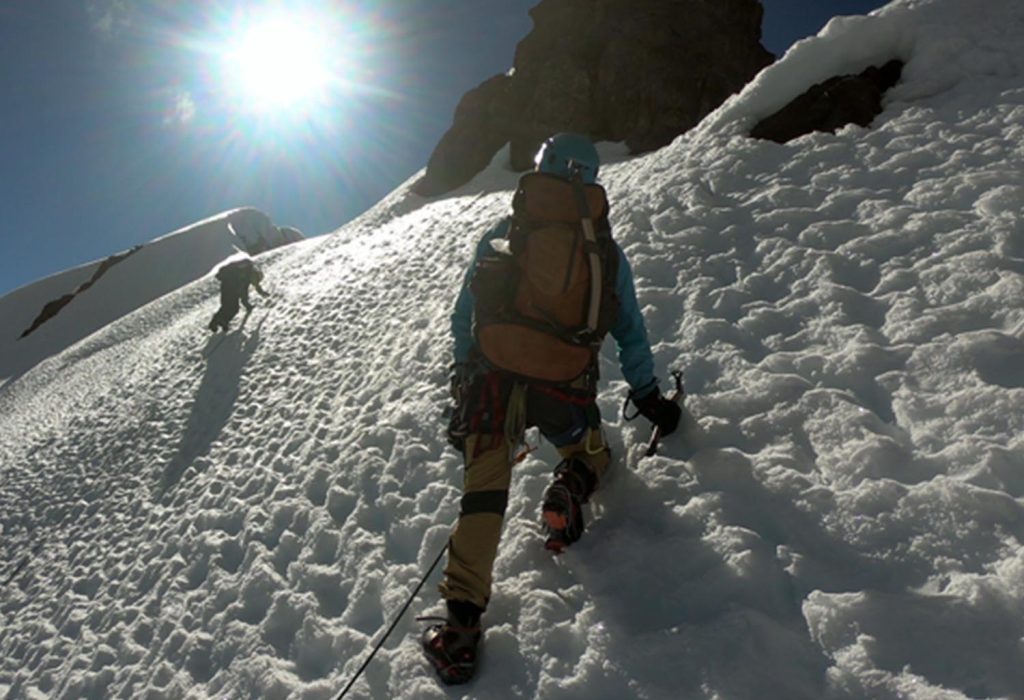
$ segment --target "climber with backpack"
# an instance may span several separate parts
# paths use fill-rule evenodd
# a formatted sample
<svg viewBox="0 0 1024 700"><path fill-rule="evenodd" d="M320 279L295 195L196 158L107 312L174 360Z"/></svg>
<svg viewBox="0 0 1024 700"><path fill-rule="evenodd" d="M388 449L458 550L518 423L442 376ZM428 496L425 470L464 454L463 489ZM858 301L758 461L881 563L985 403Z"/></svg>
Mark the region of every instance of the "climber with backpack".
<svg viewBox="0 0 1024 700"><path fill-rule="evenodd" d="M654 372L654 363L629 264L611 235L606 191L596 182L600 160L592 142L580 134L560 133L545 140L535 158L535 169L520 178L512 203L512 213L481 238L452 313L455 362L451 382L454 404L448 431L449 442L464 454L465 472L459 519L449 539L447 565L439 588L448 613L424 631L422 641L425 654L445 683L462 683L472 678L481 631L480 620L491 596L492 576L516 453L527 428L534 425L562 456L540 506L546 548L557 554L579 539L585 529L582 509L600 483L611 458L596 402L599 348L609 332L617 341L619 365L630 388L629 400L665 437L679 426L681 407L661 394Z"/></svg>
<svg viewBox="0 0 1024 700"><path fill-rule="evenodd" d="M263 297L270 296L260 285L264 274L251 258L246 256L226 263L220 266L215 275L220 283L220 306L208 325L210 331L215 332L219 329L226 332L231 321L238 314L240 301L245 307L247 314L254 308L249 299L249 287L251 286Z"/></svg>

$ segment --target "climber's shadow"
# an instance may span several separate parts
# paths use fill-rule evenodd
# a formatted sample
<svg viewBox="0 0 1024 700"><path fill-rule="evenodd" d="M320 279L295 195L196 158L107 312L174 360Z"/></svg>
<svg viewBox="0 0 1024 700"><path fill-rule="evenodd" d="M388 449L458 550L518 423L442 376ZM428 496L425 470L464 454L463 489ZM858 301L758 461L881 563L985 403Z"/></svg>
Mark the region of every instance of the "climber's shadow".
<svg viewBox="0 0 1024 700"><path fill-rule="evenodd" d="M221 435L232 414L238 397L241 377L245 365L257 346L262 320L250 334L241 332L244 325L212 342L205 355L206 365L202 380L191 403L190 412L182 433L179 448L163 469L158 488L159 493L166 493L174 488L197 459L207 454L211 446Z"/></svg>

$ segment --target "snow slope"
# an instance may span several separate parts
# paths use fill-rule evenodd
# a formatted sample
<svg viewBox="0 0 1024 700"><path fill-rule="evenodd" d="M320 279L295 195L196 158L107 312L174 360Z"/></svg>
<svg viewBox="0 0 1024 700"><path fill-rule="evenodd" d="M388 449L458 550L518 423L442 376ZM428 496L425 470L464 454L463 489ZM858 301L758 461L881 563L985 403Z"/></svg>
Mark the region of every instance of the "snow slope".
<svg viewBox="0 0 1024 700"><path fill-rule="evenodd" d="M222 260L239 251L259 252L301 239L301 234L293 229L275 227L264 213L250 207L228 211L162 236L141 246L110 267L83 291L75 292L91 279L103 261L99 261L53 275L0 296L0 382L18 376L44 358L57 354L90 334L155 299L207 274ZM74 298L55 315L26 336L21 337L47 304L67 294L74 294Z"/></svg>
<svg viewBox="0 0 1024 700"><path fill-rule="evenodd" d="M659 456L640 459L647 428L617 417L624 389L610 342L602 361L607 388L599 397L619 464L594 502L586 537L557 560L542 549L536 514L555 453L546 445L516 468L479 677L466 688L440 688L419 656L412 614L402 620L349 698L805 698L1024 698L1024 217L1024 7L1016 0L902 0L869 17L837 20L795 49L693 132L647 158L626 159L614 146L604 149L614 228L634 268L659 370L686 368L690 430L666 441ZM263 256L276 298L220 342L208 340L204 324L216 305L208 279L167 294L39 365L0 391L0 583L0 691L12 698L335 698L443 546L458 509L460 462L440 435L449 351L447 315L475 240L508 206L515 178L497 164L460 192L428 203L400 191L330 237L302 242ZM743 138L743 129L812 83L896 55L908 65L872 130L852 128L780 145ZM413 610L437 613L436 571Z"/></svg>

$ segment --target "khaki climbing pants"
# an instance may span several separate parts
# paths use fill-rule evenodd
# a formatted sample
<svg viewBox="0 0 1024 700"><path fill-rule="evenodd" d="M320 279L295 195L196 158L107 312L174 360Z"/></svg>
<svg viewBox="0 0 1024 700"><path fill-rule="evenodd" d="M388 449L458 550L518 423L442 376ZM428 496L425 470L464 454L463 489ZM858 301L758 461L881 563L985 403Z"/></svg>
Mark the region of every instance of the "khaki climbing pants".
<svg viewBox="0 0 1024 700"><path fill-rule="evenodd" d="M601 431L600 417L592 391L571 387L565 391L515 382L500 374L490 373L472 393L479 399L473 413L472 430L465 443L465 472L459 519L450 538L447 564L439 590L446 600L470 602L485 610L491 594L492 574L508 499L514 455L526 428L536 426L544 437L552 443L562 457L579 459L591 470L598 485L610 461L610 453Z"/></svg>

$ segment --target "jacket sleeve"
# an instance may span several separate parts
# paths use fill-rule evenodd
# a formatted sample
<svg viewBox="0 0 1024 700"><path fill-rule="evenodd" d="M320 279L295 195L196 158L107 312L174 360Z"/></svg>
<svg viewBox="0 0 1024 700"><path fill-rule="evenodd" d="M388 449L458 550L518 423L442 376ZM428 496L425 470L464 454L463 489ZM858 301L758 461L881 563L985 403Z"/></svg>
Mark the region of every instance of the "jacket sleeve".
<svg viewBox="0 0 1024 700"><path fill-rule="evenodd" d="M622 373L631 389L631 396L638 398L646 395L657 388L657 380L654 374L654 362L643 317L637 300L632 272L629 263L621 249L616 243L616 250L619 257L618 271L616 281L616 292L620 306L618 319L611 332L617 343L619 361Z"/></svg>
<svg viewBox="0 0 1024 700"><path fill-rule="evenodd" d="M506 218L497 224L481 238L477 245L474 257L464 275L462 283L451 318L451 330L454 342L453 354L455 363L463 363L468 361L473 342L472 330L474 299L470 286L473 271L477 261L486 250L492 240L506 235L510 221Z"/></svg>

